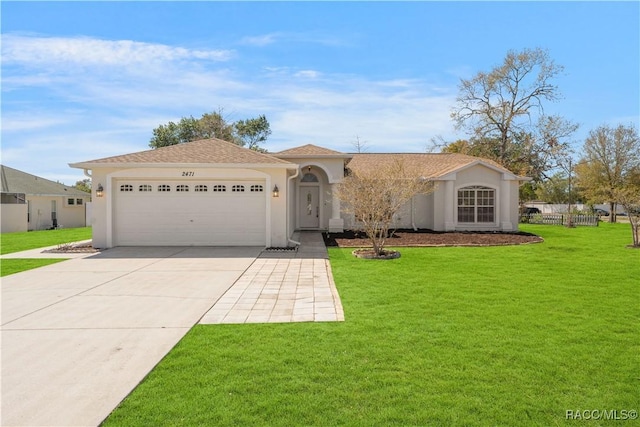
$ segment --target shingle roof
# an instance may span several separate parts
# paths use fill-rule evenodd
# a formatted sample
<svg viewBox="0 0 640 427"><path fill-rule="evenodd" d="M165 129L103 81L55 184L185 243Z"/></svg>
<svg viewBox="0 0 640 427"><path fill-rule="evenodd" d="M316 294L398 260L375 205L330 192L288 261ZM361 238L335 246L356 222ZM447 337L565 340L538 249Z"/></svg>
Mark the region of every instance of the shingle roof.
<svg viewBox="0 0 640 427"><path fill-rule="evenodd" d="M351 157L350 155L340 152L328 149L311 144L305 144L307 145L300 146L274 153L274 156L281 157L307 157L305 156L314 157L322 156L341 157Z"/></svg>
<svg viewBox="0 0 640 427"><path fill-rule="evenodd" d="M428 178L438 178L470 164L480 161L502 171L510 173L508 170L493 161L456 153L358 153L353 155L352 160L348 163L347 167L355 171L360 170L373 170L387 164L400 160L406 167L420 171L423 177Z"/></svg>
<svg viewBox="0 0 640 427"><path fill-rule="evenodd" d="M164 147L128 154L115 156L71 164L72 167L83 167L100 164L108 165L125 164L206 164L262 164L267 165L280 164L284 166L291 163L270 155L247 149L223 140L212 138Z"/></svg>
<svg viewBox="0 0 640 427"><path fill-rule="evenodd" d="M30 195L50 195L73 196L90 196L89 193L52 181L2 165L0 166L1 186L2 193L22 193Z"/></svg>

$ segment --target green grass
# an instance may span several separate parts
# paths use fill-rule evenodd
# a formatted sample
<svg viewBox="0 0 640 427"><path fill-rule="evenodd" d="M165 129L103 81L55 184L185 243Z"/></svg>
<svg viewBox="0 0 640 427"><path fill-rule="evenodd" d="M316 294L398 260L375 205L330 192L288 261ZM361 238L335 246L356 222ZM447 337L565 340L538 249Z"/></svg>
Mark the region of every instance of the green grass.
<svg viewBox="0 0 640 427"><path fill-rule="evenodd" d="M61 244L91 239L91 227L85 227L83 228L75 228L12 233L6 233L0 234L0 255L18 252L26 250L46 247ZM65 259L4 259L0 260L0 277L44 266L63 261Z"/></svg>
<svg viewBox="0 0 640 427"><path fill-rule="evenodd" d="M59 259L4 259L0 260L0 277L3 277L12 274L41 267L63 261L66 259L61 258Z"/></svg>
<svg viewBox="0 0 640 427"><path fill-rule="evenodd" d="M345 312L345 323L234 325L197 325L105 421L106 426L190 426L194 425L347 426L426 425L446 426L527 425L601 425L601 421L579 422L565 419L567 410L640 410L639 344L640 251L626 248L631 238L628 226L604 224L597 228L574 228L529 225L521 228L545 237L545 243L510 247L466 248L401 248L402 258L386 262L352 258L349 249L330 249L330 259Z"/></svg>
<svg viewBox="0 0 640 427"><path fill-rule="evenodd" d="M26 250L39 248L78 241L87 240L91 239L91 227L85 227L81 228L74 228L50 230L10 233L4 233L0 234L0 254L7 254Z"/></svg>

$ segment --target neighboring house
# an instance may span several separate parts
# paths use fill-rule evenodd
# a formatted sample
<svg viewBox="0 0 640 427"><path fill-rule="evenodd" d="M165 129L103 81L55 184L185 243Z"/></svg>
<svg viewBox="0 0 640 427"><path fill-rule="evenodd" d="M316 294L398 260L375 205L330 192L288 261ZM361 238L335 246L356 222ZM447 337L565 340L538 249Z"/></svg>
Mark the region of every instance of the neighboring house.
<svg viewBox="0 0 640 427"><path fill-rule="evenodd" d="M352 219L343 215L335 189L344 177L345 168L368 168L396 158L421 167L422 175L437 182L437 188L433 194L417 196L396 219L396 228L425 228L440 231L468 230L515 231L518 226L518 191L520 183L528 179L515 175L493 162L460 154L347 154L311 145L307 145L271 154L259 153L218 139L208 139L118 156L70 164L91 174L94 194L92 219L94 247L150 245L242 245L277 247L289 246L296 243L290 240L295 230L322 230L337 232L357 226Z"/></svg>
<svg viewBox="0 0 640 427"><path fill-rule="evenodd" d="M11 232L39 230L61 227L69 228L86 226L86 207L91 198L91 194L64 185L2 165L1 170L1 232Z"/></svg>

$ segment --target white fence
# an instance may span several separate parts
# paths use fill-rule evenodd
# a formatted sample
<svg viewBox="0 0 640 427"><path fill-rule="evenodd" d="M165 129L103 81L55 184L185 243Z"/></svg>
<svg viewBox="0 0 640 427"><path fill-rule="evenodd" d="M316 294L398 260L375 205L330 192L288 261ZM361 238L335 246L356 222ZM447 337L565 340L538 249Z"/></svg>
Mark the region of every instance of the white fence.
<svg viewBox="0 0 640 427"><path fill-rule="evenodd" d="M521 215L520 221L521 223L540 224L554 225L577 226L598 226L599 218L597 215L576 214L556 214L542 213L540 214L535 214Z"/></svg>

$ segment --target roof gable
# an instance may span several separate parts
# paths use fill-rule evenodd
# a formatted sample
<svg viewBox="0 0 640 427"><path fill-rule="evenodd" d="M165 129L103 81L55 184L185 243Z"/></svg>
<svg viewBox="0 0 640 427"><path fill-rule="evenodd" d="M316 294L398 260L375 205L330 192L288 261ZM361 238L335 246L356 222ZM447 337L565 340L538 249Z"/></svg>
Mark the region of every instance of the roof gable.
<svg viewBox="0 0 640 427"><path fill-rule="evenodd" d="M2 165L0 166L1 186L3 193L22 193L32 195L38 195L83 196L90 196L90 194L72 187L30 174Z"/></svg>
<svg viewBox="0 0 640 427"><path fill-rule="evenodd" d="M347 166L349 169L362 171L369 170L374 170L382 165L400 160L408 167L420 171L423 177L433 179L442 177L447 174L467 168L477 164L483 164L491 169L505 173L512 174L508 170L493 161L462 154L454 153L359 153L353 155L352 159Z"/></svg>
<svg viewBox="0 0 640 427"><path fill-rule="evenodd" d="M328 156L335 157L351 157L350 155L340 152L321 147L311 144L305 144L307 145L300 146L274 153L275 156L280 157L324 157Z"/></svg>
<svg viewBox="0 0 640 427"><path fill-rule="evenodd" d="M213 138L200 140L128 154L109 157L71 164L72 167L81 167L101 165L110 166L125 164L151 164L155 165L166 164L237 164L270 165L276 164L285 166L291 163L273 156L244 148L232 143L218 139Z"/></svg>

